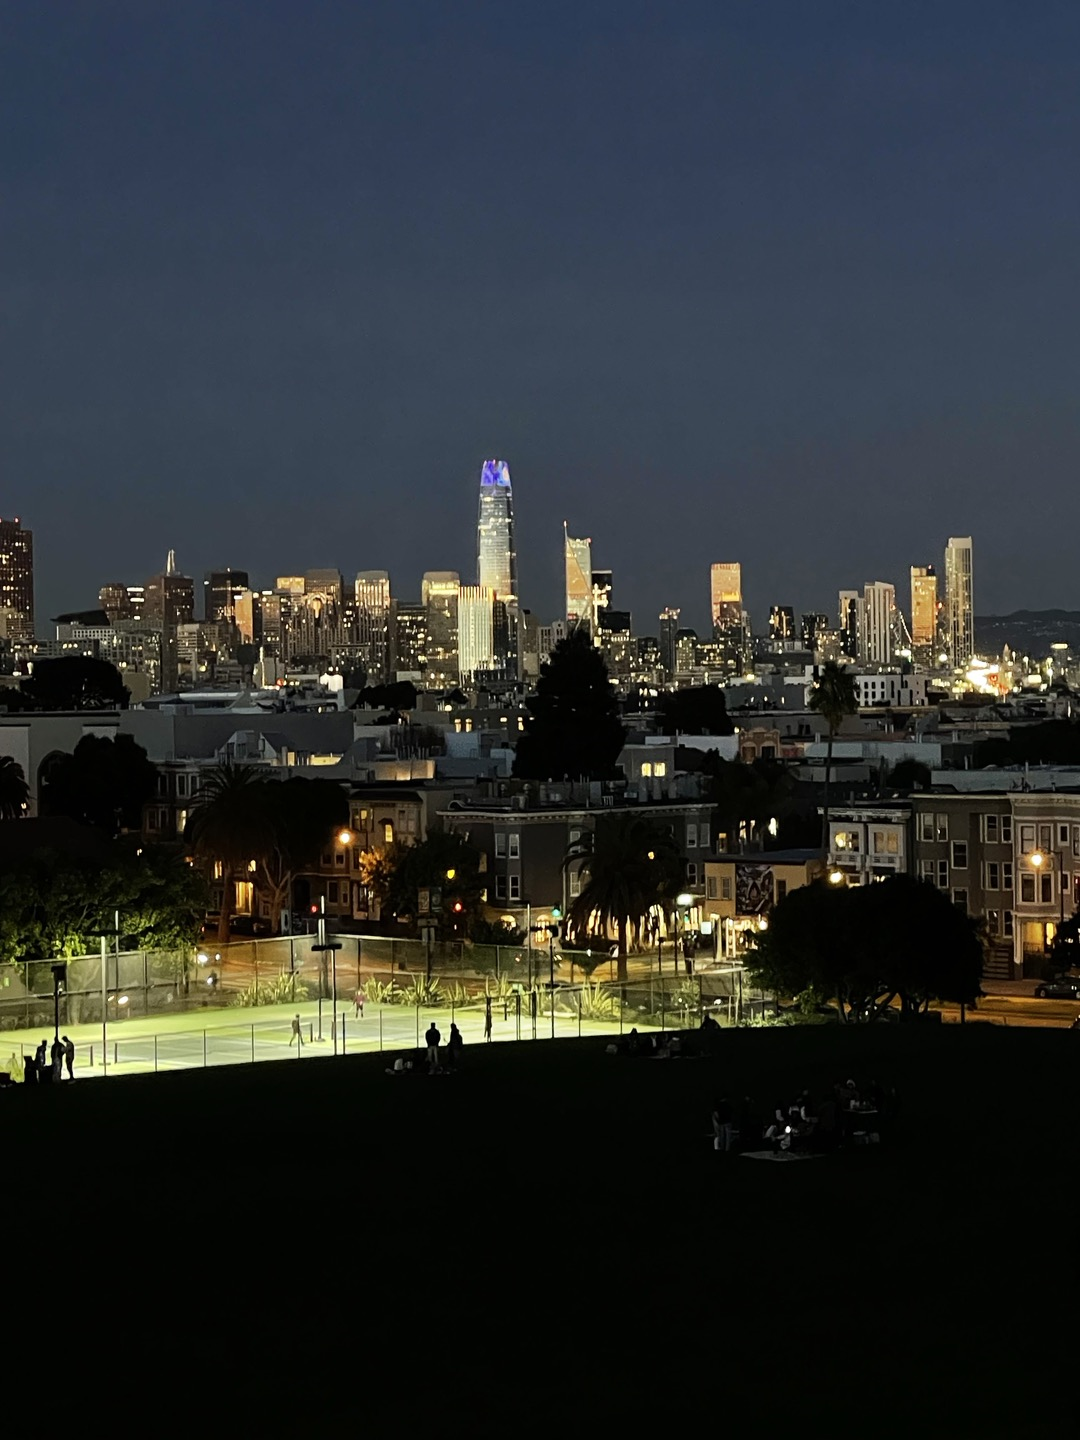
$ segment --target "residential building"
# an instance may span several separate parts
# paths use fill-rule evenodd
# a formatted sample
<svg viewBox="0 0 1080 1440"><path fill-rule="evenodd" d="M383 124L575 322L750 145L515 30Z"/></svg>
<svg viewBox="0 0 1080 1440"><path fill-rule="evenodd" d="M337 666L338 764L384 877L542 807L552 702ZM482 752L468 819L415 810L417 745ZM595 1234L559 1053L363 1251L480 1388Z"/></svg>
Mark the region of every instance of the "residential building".
<svg viewBox="0 0 1080 1440"><path fill-rule="evenodd" d="M794 611L791 606L775 605L770 608L769 625L769 638L774 646L781 647L796 640Z"/></svg>
<svg viewBox="0 0 1080 1440"><path fill-rule="evenodd" d="M848 884L863 884L911 871L911 806L907 802L867 803L837 806L830 810L828 863L830 873L840 874Z"/></svg>
<svg viewBox="0 0 1080 1440"><path fill-rule="evenodd" d="M769 911L791 891L819 879L824 870L824 863L818 850L791 850L746 854L720 854L704 860L705 894L702 910L717 936L716 954L734 961L742 960L753 943L753 937L767 927Z"/></svg>
<svg viewBox="0 0 1080 1440"><path fill-rule="evenodd" d="M800 637L804 648L809 651L815 652L819 649L821 640L829 629L829 618L827 614L822 612L804 612L801 617Z"/></svg>
<svg viewBox="0 0 1080 1440"><path fill-rule="evenodd" d="M395 602L394 609L395 643L394 658L394 674L398 680L407 679L422 684L428 669L427 607L421 603Z"/></svg>
<svg viewBox="0 0 1080 1440"><path fill-rule="evenodd" d="M862 658L861 639L864 627L863 612L863 599L857 590L840 590L839 595L839 629L842 654L852 660Z"/></svg>

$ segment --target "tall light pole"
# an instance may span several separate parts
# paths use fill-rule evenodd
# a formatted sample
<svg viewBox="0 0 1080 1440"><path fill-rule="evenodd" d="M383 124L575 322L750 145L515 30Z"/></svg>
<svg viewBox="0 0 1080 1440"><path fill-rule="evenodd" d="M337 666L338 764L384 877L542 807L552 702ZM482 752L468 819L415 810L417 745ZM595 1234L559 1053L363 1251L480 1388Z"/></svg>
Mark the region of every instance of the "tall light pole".
<svg viewBox="0 0 1080 1440"><path fill-rule="evenodd" d="M678 958L680 930L685 930L686 915L693 903L693 896L687 892L682 892L676 898L676 933L673 938L674 964L674 972L677 979L678 976Z"/></svg>

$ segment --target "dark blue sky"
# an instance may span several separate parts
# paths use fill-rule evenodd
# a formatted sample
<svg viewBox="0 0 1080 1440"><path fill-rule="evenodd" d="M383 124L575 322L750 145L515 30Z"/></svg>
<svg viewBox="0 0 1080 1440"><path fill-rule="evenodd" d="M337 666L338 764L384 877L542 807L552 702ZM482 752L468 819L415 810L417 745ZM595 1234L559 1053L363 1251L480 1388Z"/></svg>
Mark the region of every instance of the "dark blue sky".
<svg viewBox="0 0 1080 1440"><path fill-rule="evenodd" d="M646 633L666 602L704 623L710 561L741 559L749 604L834 608L837 587L885 577L905 587L909 563L939 562L949 533L974 533L977 610L1078 604L1080 245L1080 6L1070 3L661 0L372 0L211 0L10 0L0 8L0 514L20 513L37 532L39 612L92 604L101 580L146 578L173 545L189 574L223 563L248 568L260 580L315 565L390 569L396 593L414 598L424 568L457 568L473 579L476 484L484 456L506 456L514 475L522 599L546 618L560 609L561 521L594 539L594 563L615 568L616 600Z"/></svg>

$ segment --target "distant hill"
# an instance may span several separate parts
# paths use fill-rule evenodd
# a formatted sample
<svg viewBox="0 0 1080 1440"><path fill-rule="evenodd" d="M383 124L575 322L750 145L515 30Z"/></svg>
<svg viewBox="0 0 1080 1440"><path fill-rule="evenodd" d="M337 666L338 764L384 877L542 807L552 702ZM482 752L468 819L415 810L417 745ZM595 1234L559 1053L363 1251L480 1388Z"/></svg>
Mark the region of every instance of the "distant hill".
<svg viewBox="0 0 1080 1440"><path fill-rule="evenodd" d="M974 621L976 650L984 654L999 654L1006 644L1015 652L1041 657L1047 654L1051 645L1059 643L1067 644L1075 651L1080 651L1080 612L1055 609L1040 611L1021 610L1005 616L976 616Z"/></svg>

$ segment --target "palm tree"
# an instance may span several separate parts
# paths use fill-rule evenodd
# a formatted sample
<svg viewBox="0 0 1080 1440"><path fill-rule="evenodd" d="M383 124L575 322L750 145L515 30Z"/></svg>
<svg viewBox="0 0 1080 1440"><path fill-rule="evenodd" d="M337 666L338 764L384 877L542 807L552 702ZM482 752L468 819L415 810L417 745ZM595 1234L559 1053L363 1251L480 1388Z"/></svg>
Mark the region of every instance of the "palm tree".
<svg viewBox="0 0 1080 1440"><path fill-rule="evenodd" d="M857 713L858 697L853 677L834 661L828 661L822 667L814 689L809 699L809 708L821 714L828 725L827 754L823 812L822 849L827 854L829 842L830 790L833 743L845 716Z"/></svg>
<svg viewBox="0 0 1080 1440"><path fill-rule="evenodd" d="M29 800L29 789L22 767L10 756L0 756L0 819L9 820L21 818L24 814Z"/></svg>
<svg viewBox="0 0 1080 1440"><path fill-rule="evenodd" d="M664 904L681 881L682 860L670 833L641 816L624 816L598 823L593 845L583 856L578 848L568 855L567 863L578 863L586 881L569 908L569 929L578 942L596 929L605 934L613 927L618 939L618 980L627 980L626 961L630 931L639 936L641 925L654 907Z"/></svg>
<svg viewBox="0 0 1080 1440"><path fill-rule="evenodd" d="M264 858L274 838L268 822L265 789L272 784L256 766L225 763L208 773L194 801L185 833L197 855L221 866L222 899L219 914L218 943L229 941L234 901L234 878L237 873L246 874L252 860Z"/></svg>

